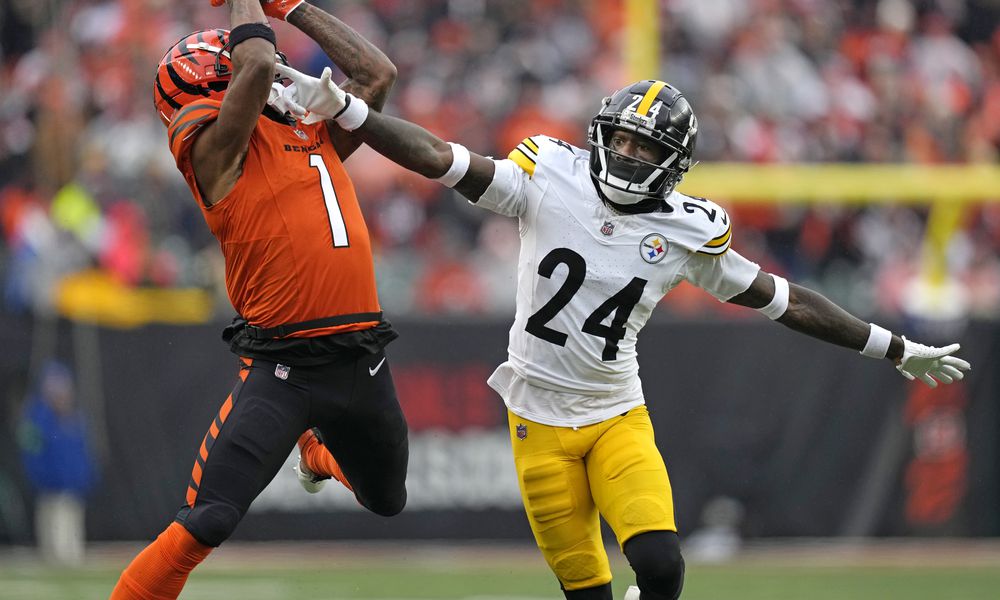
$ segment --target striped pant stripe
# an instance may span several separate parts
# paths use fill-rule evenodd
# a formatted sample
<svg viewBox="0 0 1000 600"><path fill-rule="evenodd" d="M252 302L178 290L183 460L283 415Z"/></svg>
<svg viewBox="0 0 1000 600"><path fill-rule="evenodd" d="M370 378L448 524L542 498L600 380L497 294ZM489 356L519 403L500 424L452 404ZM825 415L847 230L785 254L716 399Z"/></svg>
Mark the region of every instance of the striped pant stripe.
<svg viewBox="0 0 1000 600"><path fill-rule="evenodd" d="M242 359L243 365L240 370L240 381L237 386L227 398L212 423L199 449L188 485L186 496L186 504L190 507L194 506L200 486L205 465L212 447L232 409L234 405L234 398L238 397L239 392L249 373L249 368L252 363L251 359Z"/></svg>

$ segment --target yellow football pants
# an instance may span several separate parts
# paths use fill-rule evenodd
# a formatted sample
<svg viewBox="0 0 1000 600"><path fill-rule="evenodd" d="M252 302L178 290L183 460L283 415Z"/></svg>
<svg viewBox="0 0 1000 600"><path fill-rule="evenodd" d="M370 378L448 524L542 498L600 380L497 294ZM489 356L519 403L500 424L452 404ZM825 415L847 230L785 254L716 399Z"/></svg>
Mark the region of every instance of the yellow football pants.
<svg viewBox="0 0 1000 600"><path fill-rule="evenodd" d="M647 407L640 406L623 415L592 425L577 428L548 426L527 420L508 411L509 430L522 499L536 541L548 564L566 590L584 589L608 583L611 579L609 561L602 542L599 515L603 516L614 532L620 546L639 533L660 530L676 531L670 483L665 465L654 441L654 434Z"/></svg>

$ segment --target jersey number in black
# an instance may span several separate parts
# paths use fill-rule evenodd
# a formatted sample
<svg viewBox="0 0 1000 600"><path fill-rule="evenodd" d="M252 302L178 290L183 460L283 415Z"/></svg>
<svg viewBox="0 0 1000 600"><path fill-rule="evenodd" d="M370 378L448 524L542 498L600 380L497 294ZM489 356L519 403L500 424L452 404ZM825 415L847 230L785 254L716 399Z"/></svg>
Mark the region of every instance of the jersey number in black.
<svg viewBox="0 0 1000 600"><path fill-rule="evenodd" d="M682 205L684 210L689 214L694 214L696 210L699 210L706 215L710 222L714 223L717 213L716 209L710 209L698 204L690 202L683 202ZM728 225L728 219L726 214L723 210L721 220L723 225ZM691 196L691 198L700 202L707 203L705 198Z"/></svg>
<svg viewBox="0 0 1000 600"><path fill-rule="evenodd" d="M548 322L571 301L584 282L586 274L586 261L581 255L567 248L558 248L553 250L540 261L538 271L539 275L550 279L559 263L568 267L567 277L563 284L552 298L527 320L526 332L556 345L565 346L568 335L547 326ZM627 285L600 305L584 322L580 331L606 340L602 355L603 362L617 359L618 344L626 333L625 325L633 309L641 298L647 280L635 276ZM614 312L610 326L603 323Z"/></svg>

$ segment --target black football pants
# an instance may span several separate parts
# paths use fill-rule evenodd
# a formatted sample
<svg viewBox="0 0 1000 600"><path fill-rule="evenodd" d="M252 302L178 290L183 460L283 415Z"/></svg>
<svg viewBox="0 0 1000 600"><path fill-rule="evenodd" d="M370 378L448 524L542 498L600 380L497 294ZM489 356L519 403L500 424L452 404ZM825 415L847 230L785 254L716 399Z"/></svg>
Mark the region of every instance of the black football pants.
<svg viewBox="0 0 1000 600"><path fill-rule="evenodd" d="M288 368L261 359L241 359L240 378L214 420L198 452L186 496L186 504L175 518L201 543L217 547L230 536L252 502L274 478L304 431L317 427L325 444L337 461L361 505L378 514L388 516L400 513L406 501L405 481L408 457L407 429L384 353L365 354L326 365Z"/></svg>

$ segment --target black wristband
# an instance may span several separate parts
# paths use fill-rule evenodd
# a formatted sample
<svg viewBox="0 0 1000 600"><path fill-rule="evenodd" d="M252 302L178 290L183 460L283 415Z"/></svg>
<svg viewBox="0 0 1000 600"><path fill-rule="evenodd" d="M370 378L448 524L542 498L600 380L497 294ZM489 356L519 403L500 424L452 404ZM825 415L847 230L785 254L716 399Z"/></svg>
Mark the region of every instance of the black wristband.
<svg viewBox="0 0 1000 600"><path fill-rule="evenodd" d="M227 45L230 50L239 44L251 38L262 38L269 41L276 46L276 37L274 32L268 25L261 23L246 23L233 28L230 33Z"/></svg>

